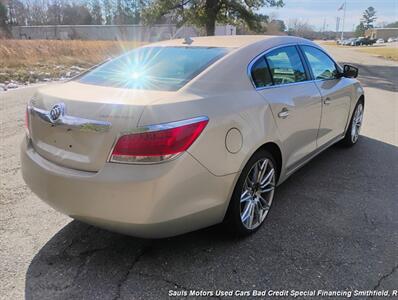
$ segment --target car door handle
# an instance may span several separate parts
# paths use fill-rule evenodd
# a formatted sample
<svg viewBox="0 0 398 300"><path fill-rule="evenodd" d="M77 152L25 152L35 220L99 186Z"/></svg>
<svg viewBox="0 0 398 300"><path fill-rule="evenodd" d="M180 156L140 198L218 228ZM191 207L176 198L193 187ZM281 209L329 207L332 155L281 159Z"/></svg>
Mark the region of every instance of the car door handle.
<svg viewBox="0 0 398 300"><path fill-rule="evenodd" d="M288 117L289 116L289 112L287 108L285 107L278 113L278 117L284 119Z"/></svg>
<svg viewBox="0 0 398 300"><path fill-rule="evenodd" d="M325 98L323 102L326 106L327 105L331 104L331 100L328 96L326 99Z"/></svg>

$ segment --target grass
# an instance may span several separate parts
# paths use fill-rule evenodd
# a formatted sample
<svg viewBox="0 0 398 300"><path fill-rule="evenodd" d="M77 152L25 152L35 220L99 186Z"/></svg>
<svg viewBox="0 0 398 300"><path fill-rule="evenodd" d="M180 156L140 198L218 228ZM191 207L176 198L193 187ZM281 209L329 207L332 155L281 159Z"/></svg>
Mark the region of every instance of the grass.
<svg viewBox="0 0 398 300"><path fill-rule="evenodd" d="M367 48L362 48L357 50L363 52L368 53L374 55L380 56L386 59L397 61L398 61L398 48L390 47L371 47Z"/></svg>
<svg viewBox="0 0 398 300"><path fill-rule="evenodd" d="M386 44L378 45L376 44L372 46L357 47L347 46L337 45L335 42L331 41L319 41L318 43L322 45L329 46L335 46L341 48L347 48L377 56L379 56L385 59L391 60L398 61L398 48L393 46L394 45L384 45Z"/></svg>
<svg viewBox="0 0 398 300"><path fill-rule="evenodd" d="M12 80L23 82L33 82L40 81L44 79L51 79L71 75L75 75L79 70L87 68L99 63L107 58L115 56L141 45L143 43L132 41L92 41L70 40L1 40L0 45L0 83Z"/></svg>
<svg viewBox="0 0 398 300"><path fill-rule="evenodd" d="M65 40L2 40L0 44L0 65L7 67L29 66L44 63L73 65L74 64L85 64L90 65L94 63L98 63L107 58L121 53L125 51L140 46L139 42L98 41Z"/></svg>

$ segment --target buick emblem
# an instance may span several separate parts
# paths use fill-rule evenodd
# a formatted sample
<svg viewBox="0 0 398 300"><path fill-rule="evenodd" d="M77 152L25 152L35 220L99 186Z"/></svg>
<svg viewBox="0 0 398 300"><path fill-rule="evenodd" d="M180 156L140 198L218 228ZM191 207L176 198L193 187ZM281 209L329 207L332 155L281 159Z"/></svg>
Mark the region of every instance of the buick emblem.
<svg viewBox="0 0 398 300"><path fill-rule="evenodd" d="M62 103L54 105L50 111L50 118L53 122L57 121L60 117L64 115L64 105L65 104Z"/></svg>

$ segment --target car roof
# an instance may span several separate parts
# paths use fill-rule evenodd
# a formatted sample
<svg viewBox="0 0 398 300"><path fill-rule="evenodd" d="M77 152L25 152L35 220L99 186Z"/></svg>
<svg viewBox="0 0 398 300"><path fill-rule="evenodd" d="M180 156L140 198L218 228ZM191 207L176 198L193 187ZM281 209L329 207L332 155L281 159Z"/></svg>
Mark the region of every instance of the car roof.
<svg viewBox="0 0 398 300"><path fill-rule="evenodd" d="M238 48L244 47L254 43L270 39L277 36L266 35L231 35L229 36L216 36L194 37L188 37L193 41L190 44L184 43L185 39L181 39L167 40L150 44L147 46L173 46L210 47Z"/></svg>

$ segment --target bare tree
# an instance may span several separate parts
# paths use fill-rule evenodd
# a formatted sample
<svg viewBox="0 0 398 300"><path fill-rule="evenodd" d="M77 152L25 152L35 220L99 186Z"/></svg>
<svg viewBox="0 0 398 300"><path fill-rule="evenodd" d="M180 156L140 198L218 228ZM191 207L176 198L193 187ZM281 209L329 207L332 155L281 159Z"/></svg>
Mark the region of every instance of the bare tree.
<svg viewBox="0 0 398 300"><path fill-rule="evenodd" d="M47 13L48 20L48 24L53 25L57 25L62 24L63 20L63 10L65 5L64 0L52 0L48 6Z"/></svg>
<svg viewBox="0 0 398 300"><path fill-rule="evenodd" d="M91 3L90 11L92 18L92 22L90 23L94 24L99 25L103 23L103 18L101 5L100 0L92 0Z"/></svg>
<svg viewBox="0 0 398 300"><path fill-rule="evenodd" d="M27 25L27 14L26 9L24 5L21 1L17 0L9 0L8 3L8 20L11 25Z"/></svg>
<svg viewBox="0 0 398 300"><path fill-rule="evenodd" d="M0 39L4 37L8 36L9 32L8 23L8 11L6 6L4 3L0 2Z"/></svg>
<svg viewBox="0 0 398 300"><path fill-rule="evenodd" d="M86 6L82 5L74 4L66 4L62 9L62 23L60 24L69 25L78 25L91 24L92 22L92 17L89 10Z"/></svg>
<svg viewBox="0 0 398 300"><path fill-rule="evenodd" d="M106 25L114 24L113 23L114 9L112 0L102 0L102 4L104 12L105 22Z"/></svg>
<svg viewBox="0 0 398 300"><path fill-rule="evenodd" d="M46 0L27 0L26 3L26 9L27 13L28 25L43 25L48 24L48 17L47 13L48 1Z"/></svg>
<svg viewBox="0 0 398 300"><path fill-rule="evenodd" d="M302 37L310 39L312 39L316 37L316 33L313 27L307 22L309 21L304 21L297 19L290 19L288 22L288 34Z"/></svg>

